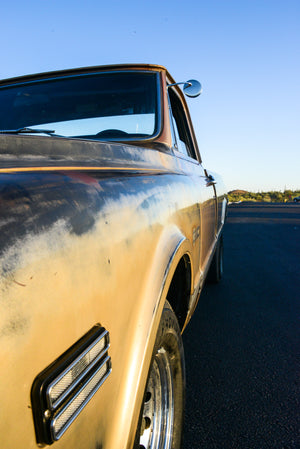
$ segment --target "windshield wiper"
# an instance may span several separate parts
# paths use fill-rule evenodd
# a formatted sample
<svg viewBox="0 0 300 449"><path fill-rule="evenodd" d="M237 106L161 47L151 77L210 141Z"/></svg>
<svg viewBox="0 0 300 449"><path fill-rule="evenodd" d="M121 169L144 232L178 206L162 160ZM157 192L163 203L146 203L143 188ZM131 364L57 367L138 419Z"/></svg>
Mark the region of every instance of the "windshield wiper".
<svg viewBox="0 0 300 449"><path fill-rule="evenodd" d="M24 127L22 128L15 129L9 130L0 130L0 134L17 134L22 133L27 134L25 133L32 134L36 133L38 134L42 133L54 136L59 136L55 134L55 130L41 129L37 129L28 127Z"/></svg>

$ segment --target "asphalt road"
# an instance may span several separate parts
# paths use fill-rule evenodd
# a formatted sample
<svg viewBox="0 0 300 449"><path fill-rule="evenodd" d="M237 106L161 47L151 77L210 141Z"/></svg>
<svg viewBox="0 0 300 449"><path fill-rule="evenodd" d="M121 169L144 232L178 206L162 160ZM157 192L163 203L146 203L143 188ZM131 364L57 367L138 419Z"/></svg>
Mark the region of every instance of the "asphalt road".
<svg viewBox="0 0 300 449"><path fill-rule="evenodd" d="M186 402L186 417L183 449L243 449L287 449L300 448L300 389L299 385L300 363L300 204L287 203L283 204L243 203L230 206L224 236L224 277L218 285L206 285L202 293L194 316L183 336L186 358L187 385Z"/></svg>

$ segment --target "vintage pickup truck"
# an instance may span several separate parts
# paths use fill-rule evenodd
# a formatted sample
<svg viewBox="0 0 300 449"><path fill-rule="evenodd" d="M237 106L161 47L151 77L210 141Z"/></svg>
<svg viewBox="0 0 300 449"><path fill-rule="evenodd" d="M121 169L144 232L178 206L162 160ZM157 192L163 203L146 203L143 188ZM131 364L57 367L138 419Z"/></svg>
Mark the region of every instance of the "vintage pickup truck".
<svg viewBox="0 0 300 449"><path fill-rule="evenodd" d="M141 64L107 66L52 72L0 81L0 344L1 366L0 401L0 449L20 448L31 449L53 444L58 449L130 449L171 449L180 448L184 410L185 369L181 335L193 313L206 277L217 283L222 275L222 230L225 219L227 202L225 188L219 175L204 170L183 91L192 98L200 93L200 84L193 80L177 84L163 66Z"/></svg>

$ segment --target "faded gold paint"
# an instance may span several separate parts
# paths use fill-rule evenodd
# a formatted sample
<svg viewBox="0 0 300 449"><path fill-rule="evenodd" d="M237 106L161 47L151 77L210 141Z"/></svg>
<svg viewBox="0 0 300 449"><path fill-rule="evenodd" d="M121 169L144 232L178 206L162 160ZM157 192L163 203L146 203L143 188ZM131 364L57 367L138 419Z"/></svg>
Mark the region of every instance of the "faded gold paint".
<svg viewBox="0 0 300 449"><path fill-rule="evenodd" d="M56 448L70 448L95 447L97 441L107 448L126 448L133 439L156 332L162 308L172 276L181 257L187 253L191 261L193 275L191 294L200 278L199 256L200 244L193 245L193 227L199 226L200 208L192 206L197 194L187 190L178 193L176 212L170 215L161 197L160 214L149 228L149 219L145 213L138 212L137 205L144 200L142 194L133 199L124 197L119 203L106 205L105 216L109 226L103 224L103 217L99 215L96 226L89 232L81 236L70 235L63 220L58 221L50 230L38 236L28 236L21 244L17 242L2 259L2 263L13 254L18 254L18 265L1 280L0 342L3 371L0 389L1 414L0 421L1 447L25 447L29 449L36 447L30 404L30 389L35 376L99 321L109 332L111 340L112 373L91 401L59 441L54 443ZM182 204L190 204L188 213L182 214ZM168 276L164 278L166 270L171 261ZM11 425L12 417L18 431Z"/></svg>
<svg viewBox="0 0 300 449"><path fill-rule="evenodd" d="M34 435L30 404L30 390L33 380L38 373L70 346L94 324L98 321L109 330L111 339L112 373L88 406L59 442L55 443L56 447L83 447L88 434L98 434L101 441L110 440L108 447L123 447L112 441L128 431L128 419L130 407L134 405L133 397L140 398L141 392L135 390L141 375L145 381L146 374L136 367L144 358L149 365L150 353L155 333L150 333L151 326L157 327L160 310L157 304L163 282L164 269L180 233L176 227L171 226L169 235L166 228L159 226L147 231L146 219L134 213L132 205L123 205L109 217L110 226L104 227L100 218L94 230L86 235L79 237L69 235L62 222L55 225L52 230L38 237L29 237L18 250L19 256L18 268L1 281L1 359L5 366L0 389L1 406L0 433L10 447L35 447ZM18 433L11 425L12 416L18 427ZM129 231L131 243L125 243ZM135 264L127 263L134 256ZM82 426L85 421L87 427L86 432Z"/></svg>
<svg viewBox="0 0 300 449"><path fill-rule="evenodd" d="M212 190L205 186L205 176L195 141L195 146L199 161L188 161L184 158L175 157L170 148L164 152L120 144L53 139L34 136L24 136L20 139L10 136L2 136L0 152L6 165L0 169L1 174L53 171L73 172L110 171L149 173L167 173L178 176L184 174L189 181L174 192L170 187L162 192L154 185L152 192L156 200L155 217L139 207L148 197L142 192L107 201L96 217L95 225L87 232L79 236L71 233L63 219L59 219L48 229L38 234L29 233L22 242L16 241L0 258L0 355L2 371L0 389L0 447L37 449L31 408L30 391L34 378L98 322L109 331L111 344L109 351L112 362L112 373L59 441L54 443L54 448L71 449L128 449L132 446L157 329L168 289L179 261L184 255L189 258L192 272L189 310L187 314L186 325L197 302L222 223L215 226L216 211ZM171 145L166 88L162 96L164 127L157 141ZM54 149L59 161L48 161L39 153L44 144L50 153ZM150 66L149 70L160 70L163 83L173 80L161 67ZM12 141L16 144L16 155L9 154L8 150ZM82 144L87 160L86 164L81 163ZM183 100L192 135L195 140L186 105ZM220 202L224 196L224 188L220 181ZM101 191L101 181L97 188Z"/></svg>

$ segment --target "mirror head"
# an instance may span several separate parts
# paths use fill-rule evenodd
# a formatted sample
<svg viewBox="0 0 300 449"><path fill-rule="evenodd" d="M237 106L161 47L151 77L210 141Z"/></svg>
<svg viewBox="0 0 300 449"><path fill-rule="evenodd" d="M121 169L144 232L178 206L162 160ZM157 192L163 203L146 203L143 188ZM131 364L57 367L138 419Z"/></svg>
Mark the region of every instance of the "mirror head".
<svg viewBox="0 0 300 449"><path fill-rule="evenodd" d="M184 82L183 90L186 96L193 98L197 97L198 96L202 93L202 87L200 82L192 79L193 80L188 80L185 84Z"/></svg>

